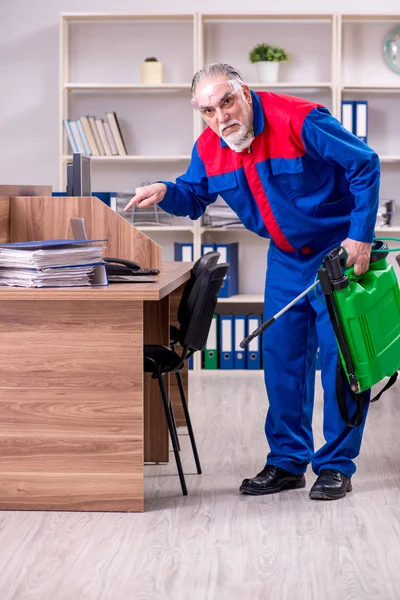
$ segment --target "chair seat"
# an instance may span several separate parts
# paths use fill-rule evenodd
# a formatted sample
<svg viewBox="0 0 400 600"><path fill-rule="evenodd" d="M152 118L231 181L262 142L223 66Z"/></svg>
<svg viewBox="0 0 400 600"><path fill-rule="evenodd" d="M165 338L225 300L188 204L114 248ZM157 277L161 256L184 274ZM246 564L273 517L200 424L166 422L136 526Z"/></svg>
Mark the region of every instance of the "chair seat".
<svg viewBox="0 0 400 600"><path fill-rule="evenodd" d="M175 370L181 361L181 357L175 352L166 346L146 344L144 347L144 371L154 373L158 370L164 373Z"/></svg>
<svg viewBox="0 0 400 600"><path fill-rule="evenodd" d="M170 345L174 345L178 344L179 340L179 329L176 327L172 325L170 327L170 335L169 333L170 339Z"/></svg>

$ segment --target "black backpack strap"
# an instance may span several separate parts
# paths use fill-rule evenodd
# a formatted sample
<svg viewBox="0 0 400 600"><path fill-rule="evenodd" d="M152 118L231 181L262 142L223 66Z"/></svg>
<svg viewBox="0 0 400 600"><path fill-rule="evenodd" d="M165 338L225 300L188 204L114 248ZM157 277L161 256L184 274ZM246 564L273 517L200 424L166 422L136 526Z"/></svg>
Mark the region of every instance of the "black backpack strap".
<svg viewBox="0 0 400 600"><path fill-rule="evenodd" d="M371 402L375 402L380 399L381 395L391 387L393 386L393 385L396 381L398 377L398 372L396 371L390 378L389 380L383 388L374 398L369 401Z"/></svg>
<svg viewBox="0 0 400 600"><path fill-rule="evenodd" d="M347 384L347 379L339 356L336 369L336 395L340 414L346 425L352 428L360 426L363 420L364 413L363 404L363 393L355 394ZM346 403L345 384L356 405L356 412L355 419L351 422L348 412Z"/></svg>
<svg viewBox="0 0 400 600"><path fill-rule="evenodd" d="M346 425L352 428L359 426L363 420L363 393L355 394L351 389L348 385L348 390L356 405L356 413L354 421L350 421L346 403L345 386L347 383L347 379L340 358L339 358L337 363L336 374L336 394L340 413ZM396 371L390 378L383 388L374 398L370 400L371 403L379 400L383 393L393 386L398 378L398 372Z"/></svg>

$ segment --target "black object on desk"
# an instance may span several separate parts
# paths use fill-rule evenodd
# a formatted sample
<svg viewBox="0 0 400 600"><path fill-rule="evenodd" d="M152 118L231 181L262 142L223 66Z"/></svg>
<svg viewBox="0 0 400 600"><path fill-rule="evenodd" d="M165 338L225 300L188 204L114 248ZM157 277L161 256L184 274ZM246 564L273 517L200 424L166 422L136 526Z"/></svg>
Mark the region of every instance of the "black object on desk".
<svg viewBox="0 0 400 600"><path fill-rule="evenodd" d="M156 276L160 273L159 269L142 269L139 264L129 260L106 257L104 260L108 279L110 283L122 283L134 282L146 283L158 280L151 278Z"/></svg>

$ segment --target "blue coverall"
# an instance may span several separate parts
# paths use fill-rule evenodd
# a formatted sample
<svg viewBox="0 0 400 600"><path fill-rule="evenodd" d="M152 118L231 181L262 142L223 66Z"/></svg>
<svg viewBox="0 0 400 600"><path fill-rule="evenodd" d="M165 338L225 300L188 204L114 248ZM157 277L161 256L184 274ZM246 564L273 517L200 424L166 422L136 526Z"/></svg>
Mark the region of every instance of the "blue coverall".
<svg viewBox="0 0 400 600"><path fill-rule="evenodd" d="M322 106L292 96L252 92L254 115L254 139L250 148L242 152L234 152L210 127L205 130L194 145L191 162L186 173L173 183L165 182L168 191L160 205L166 212L198 219L219 194L237 214L245 227L263 237L270 238L265 292L264 317L268 318L277 312L313 282L324 255L347 238L365 242L373 241L378 202L380 173L378 156L374 151L349 132ZM345 425L338 411L335 387L338 350L325 303L311 293L281 317L263 335L263 355L265 379L269 402L265 431L270 449L266 462L297 474L305 472L310 461L316 474L323 468L333 468L350 477L355 471L354 459L359 453L370 393L365 393L364 423L354 430ZM318 345L321 353L321 368L324 391L324 427L325 445L315 453L311 426L314 394L315 360ZM354 401L347 392L347 403L350 416L355 413Z"/></svg>

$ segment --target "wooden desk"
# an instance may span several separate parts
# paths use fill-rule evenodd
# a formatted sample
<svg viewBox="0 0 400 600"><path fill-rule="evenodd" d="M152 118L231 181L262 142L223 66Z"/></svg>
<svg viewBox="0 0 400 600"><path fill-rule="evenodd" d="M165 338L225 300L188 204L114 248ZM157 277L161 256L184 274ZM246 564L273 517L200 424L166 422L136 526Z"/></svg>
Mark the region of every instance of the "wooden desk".
<svg viewBox="0 0 400 600"><path fill-rule="evenodd" d="M0 509L47 510L135 511L144 510L143 487L143 462L168 460L168 433L156 381L148 379L144 385L143 362L143 343L168 343L170 299L189 278L191 263L165 263L158 283L140 284L112 284L105 288L41 289L0 288Z"/></svg>

